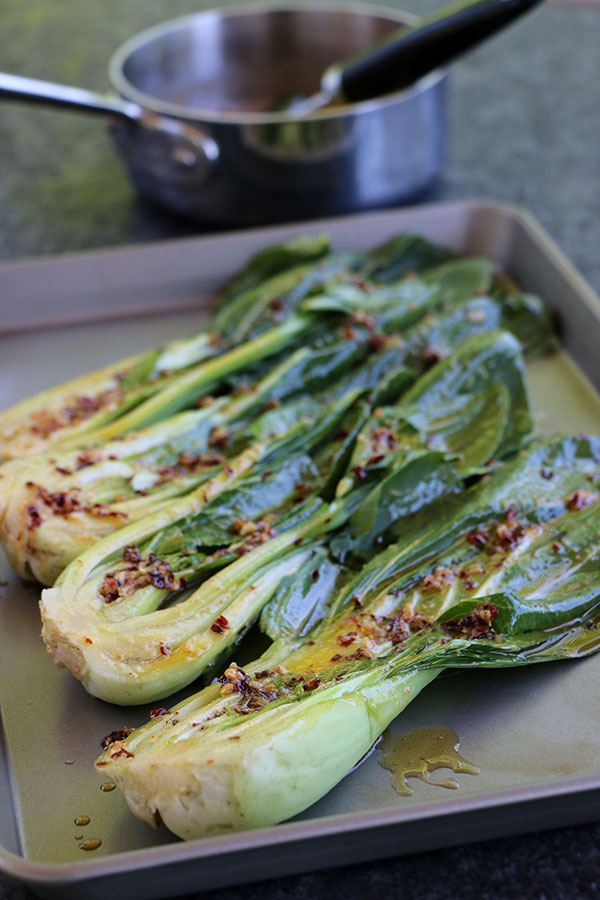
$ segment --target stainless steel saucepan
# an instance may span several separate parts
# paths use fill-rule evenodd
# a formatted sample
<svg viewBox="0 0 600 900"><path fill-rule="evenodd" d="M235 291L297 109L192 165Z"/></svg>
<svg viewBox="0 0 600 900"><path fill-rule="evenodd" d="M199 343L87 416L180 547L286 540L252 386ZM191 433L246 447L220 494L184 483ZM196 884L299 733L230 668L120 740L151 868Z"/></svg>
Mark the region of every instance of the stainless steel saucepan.
<svg viewBox="0 0 600 900"><path fill-rule="evenodd" d="M115 141L133 180L142 193L171 210L216 225L248 225L340 213L404 202L428 188L438 175L444 158L446 125L446 72L432 71L407 88L356 102L337 96L334 104L299 115L286 101L292 96L309 97L319 92L324 71L352 72L359 91L371 74L379 91L393 60L397 33L405 39L404 57L416 76L432 66L423 63L423 37L428 41L432 60L450 59L457 52L440 51L445 34L432 16L428 33L408 14L345 2L275 6L246 5L202 12L149 28L120 47L109 63L109 76L119 96L109 96L0 73L0 97L69 107L108 115ZM479 0L467 6L491 8L528 7L537 0ZM464 2L446 32L456 48L466 25L459 21ZM470 41L470 46L500 26L483 23ZM366 51L374 45L379 49L370 67ZM350 69L333 65L348 58L355 62ZM406 32L397 32L402 25L412 26Z"/></svg>

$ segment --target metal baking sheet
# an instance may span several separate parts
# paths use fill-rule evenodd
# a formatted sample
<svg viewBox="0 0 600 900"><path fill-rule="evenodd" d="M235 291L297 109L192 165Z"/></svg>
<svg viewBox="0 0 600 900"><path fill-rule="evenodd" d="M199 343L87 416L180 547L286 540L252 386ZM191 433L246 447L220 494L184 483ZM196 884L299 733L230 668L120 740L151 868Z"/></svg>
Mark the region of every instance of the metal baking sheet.
<svg viewBox="0 0 600 900"><path fill-rule="evenodd" d="M154 832L131 816L119 791L103 793L92 766L102 735L124 724L135 725L145 722L150 707L127 710L90 698L67 671L55 669L39 637L38 589L13 577L3 556L0 560L0 625L3 636L0 670L1 743L0 748L0 870L22 881L43 897L103 899L116 888L130 898L154 898L530 830L591 821L600 815L600 746L598 742L600 657L517 670L460 673L441 678L428 687L390 727L402 733L427 725L451 727L459 735L462 754L482 769L479 776L458 775L459 789L454 792L415 781L413 797L397 796L388 773L378 765L379 749L323 799L292 821L270 828L182 843L164 829ZM526 289L541 293L558 315L563 350L530 366L529 375L539 429L600 432L600 370L596 361L600 332L600 301L526 212L490 203L469 202L360 216L48 260L0 265L0 408L32 392L135 351L200 328L219 284L255 250L302 232L329 231L338 249L375 244L401 231L416 231L461 253L489 255ZM87 854L79 849L75 834L101 838L101 848ZM77 829L74 818L89 815L90 825Z"/></svg>

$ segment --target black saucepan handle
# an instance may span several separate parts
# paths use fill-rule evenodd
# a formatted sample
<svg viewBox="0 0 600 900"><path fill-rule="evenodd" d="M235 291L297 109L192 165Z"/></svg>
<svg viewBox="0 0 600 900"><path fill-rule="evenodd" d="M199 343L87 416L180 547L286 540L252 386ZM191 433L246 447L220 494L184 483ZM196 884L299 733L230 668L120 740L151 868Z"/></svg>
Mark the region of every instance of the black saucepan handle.
<svg viewBox="0 0 600 900"><path fill-rule="evenodd" d="M354 57L338 66L331 67L331 75L337 76L339 93L346 99L353 102L366 99L408 86L423 76L464 53L537 5L542 0L468 0L445 8L421 19L418 24L401 28L363 54Z"/></svg>

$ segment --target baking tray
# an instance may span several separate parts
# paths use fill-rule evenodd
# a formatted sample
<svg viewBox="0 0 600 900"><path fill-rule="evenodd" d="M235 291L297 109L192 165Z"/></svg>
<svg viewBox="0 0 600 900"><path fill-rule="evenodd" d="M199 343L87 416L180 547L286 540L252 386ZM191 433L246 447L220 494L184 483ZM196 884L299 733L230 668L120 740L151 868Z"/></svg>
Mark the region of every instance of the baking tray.
<svg viewBox="0 0 600 900"><path fill-rule="evenodd" d="M101 899L115 889L130 899L161 897L503 835L595 820L600 815L600 746L597 740L600 657L515 670L460 673L441 678L425 690L390 727L404 733L425 725L451 727L460 737L462 754L481 768L480 776L458 775L459 791L450 791L417 782L412 798L396 795L388 773L378 765L378 749L327 796L292 821L273 827L186 843L179 842L164 829L154 832L131 816L119 791L104 794L92 766L102 735L122 725L145 722L150 706L126 711L89 697L67 671L55 669L39 637L38 589L15 578L0 559L0 625L4 639L0 662L0 704L3 740L0 750L0 871L22 881L42 897ZM47 260L0 265L0 408L30 393L117 358L201 327L218 286L254 251L302 232L329 232L337 249L370 246L402 231L414 231L463 253L489 255L526 289L540 293L559 316L562 350L528 367L539 431L600 431L600 368L596 362L600 335L600 301L529 215L515 208L477 201L352 217ZM78 848L77 832L102 839L101 848L86 854ZM91 825L77 829L74 818L88 814Z"/></svg>

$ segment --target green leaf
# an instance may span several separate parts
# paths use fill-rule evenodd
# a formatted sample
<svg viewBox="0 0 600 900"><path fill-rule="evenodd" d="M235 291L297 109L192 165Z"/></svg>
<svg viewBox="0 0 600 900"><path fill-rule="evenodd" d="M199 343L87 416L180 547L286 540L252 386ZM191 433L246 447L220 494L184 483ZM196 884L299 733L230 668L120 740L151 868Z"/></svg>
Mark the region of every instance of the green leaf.
<svg viewBox="0 0 600 900"><path fill-rule="evenodd" d="M260 627L272 640L305 635L322 619L326 612L331 598L342 582L344 573L342 567L330 561L327 550L321 547L314 550L310 557L295 574L283 578L275 595L263 610L260 620Z"/></svg>
<svg viewBox="0 0 600 900"><path fill-rule="evenodd" d="M397 471L393 472L377 484L350 519L344 532L332 539L332 553L342 561L349 557L353 559L367 559L378 548L384 544L387 531L400 520L405 520L441 498L460 493L462 486L462 481L454 466L445 461L444 455L437 452L429 452L409 461Z"/></svg>
<svg viewBox="0 0 600 900"><path fill-rule="evenodd" d="M387 282L395 280L411 272L418 272L436 265L452 258L453 254L445 248L427 241L418 235L404 234L391 239L380 246L366 253L361 261L360 270L367 277L380 282Z"/></svg>
<svg viewBox="0 0 600 900"><path fill-rule="evenodd" d="M230 281L225 290L221 302L222 306L228 303L236 296L247 292L267 279L288 269L309 262L315 262L325 256L330 250L330 238L326 233L315 235L300 235L282 244L268 247L260 251L251 258L240 272Z"/></svg>

